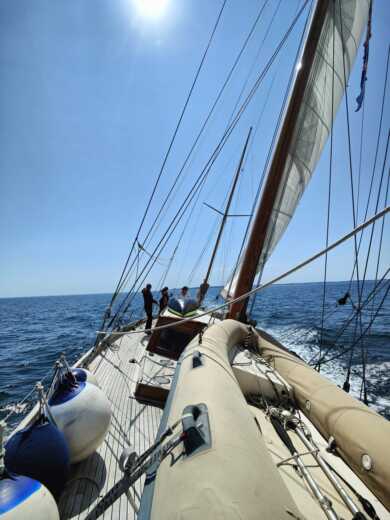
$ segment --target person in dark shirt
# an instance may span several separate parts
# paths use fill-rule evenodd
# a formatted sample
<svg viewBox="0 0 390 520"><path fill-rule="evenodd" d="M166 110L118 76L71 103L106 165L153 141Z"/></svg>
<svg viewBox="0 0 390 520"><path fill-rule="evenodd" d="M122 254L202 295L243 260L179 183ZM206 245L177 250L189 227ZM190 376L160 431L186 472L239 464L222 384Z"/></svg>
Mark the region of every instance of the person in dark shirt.
<svg viewBox="0 0 390 520"><path fill-rule="evenodd" d="M168 287L164 287L161 291L161 295L162 295L159 301L160 313L167 307L169 299L169 291Z"/></svg>
<svg viewBox="0 0 390 520"><path fill-rule="evenodd" d="M142 294L144 299L144 308L147 318L145 328L145 330L148 330L151 328L152 324L153 316L152 311L153 313L153 304L157 304L157 301L153 299L153 296L151 291L152 287L151 284L147 284L145 288L142 290ZM151 334L150 330L146 334Z"/></svg>

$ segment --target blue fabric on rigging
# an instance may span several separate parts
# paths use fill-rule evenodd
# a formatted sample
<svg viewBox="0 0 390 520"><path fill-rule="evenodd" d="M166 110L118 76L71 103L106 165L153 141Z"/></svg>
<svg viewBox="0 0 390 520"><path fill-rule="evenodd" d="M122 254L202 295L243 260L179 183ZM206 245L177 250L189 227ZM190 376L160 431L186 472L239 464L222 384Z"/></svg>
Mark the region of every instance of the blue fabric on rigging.
<svg viewBox="0 0 390 520"><path fill-rule="evenodd" d="M356 99L357 105L355 112L359 111L363 103L365 94L365 86L367 79L367 75L369 52L369 41L371 37L372 5L372 0L370 3L368 20L367 24L367 28L366 39L364 43L363 70L362 71L360 85L361 90L359 95Z"/></svg>

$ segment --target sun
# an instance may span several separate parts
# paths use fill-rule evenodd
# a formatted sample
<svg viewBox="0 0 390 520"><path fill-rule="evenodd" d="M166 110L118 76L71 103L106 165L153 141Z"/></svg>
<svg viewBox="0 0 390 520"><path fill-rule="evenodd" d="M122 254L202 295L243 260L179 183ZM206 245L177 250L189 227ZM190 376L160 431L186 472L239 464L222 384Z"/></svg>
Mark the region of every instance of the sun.
<svg viewBox="0 0 390 520"><path fill-rule="evenodd" d="M152 18L156 19L162 17L166 10L169 0L133 0L133 3L139 15L145 18Z"/></svg>

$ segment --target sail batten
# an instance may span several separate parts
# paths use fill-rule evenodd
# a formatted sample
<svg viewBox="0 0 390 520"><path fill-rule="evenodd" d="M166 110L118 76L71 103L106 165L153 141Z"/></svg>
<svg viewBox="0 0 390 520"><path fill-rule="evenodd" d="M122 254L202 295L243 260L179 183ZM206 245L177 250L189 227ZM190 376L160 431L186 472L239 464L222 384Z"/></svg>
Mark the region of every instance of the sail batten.
<svg viewBox="0 0 390 520"><path fill-rule="evenodd" d="M348 80L368 17L370 0L341 0L335 2L326 0L318 0L313 15L302 55L290 96L282 121L269 168L266 182L249 237L246 250L234 277L226 285L222 293L224 297L237 297L249 290L253 284L256 273L261 272L287 227L311 178L330 133L334 118L345 91L344 76ZM231 310L231 317L238 317L243 308L237 307ZM341 2L341 18L340 15L339 2Z"/></svg>

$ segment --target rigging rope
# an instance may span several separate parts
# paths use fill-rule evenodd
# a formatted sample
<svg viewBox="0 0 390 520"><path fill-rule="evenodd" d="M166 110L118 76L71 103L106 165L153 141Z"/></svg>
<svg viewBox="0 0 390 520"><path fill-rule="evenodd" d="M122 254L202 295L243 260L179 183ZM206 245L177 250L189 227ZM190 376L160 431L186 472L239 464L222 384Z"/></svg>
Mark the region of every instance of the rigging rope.
<svg viewBox="0 0 390 520"><path fill-rule="evenodd" d="M228 125L230 123L235 113L244 92L249 81L249 79L254 69L257 60L263 47L265 41L268 35L276 17L276 15L279 10L281 4L281 0L279 1L274 11L263 38L260 44L255 58L245 80L230 116ZM265 102L264 100L263 106L256 124L254 125L255 131L251 142L251 146L253 145L255 138L257 134L260 122L262 119L268 100L271 89L276 76L276 72L272 78L270 87L267 92ZM255 204L259 195L264 177L264 172L260 180L260 181L255 199ZM250 219L243 237L245 237L249 228ZM252 208L250 220L254 212ZM238 259L241 254L241 249L238 256ZM230 227L230 236L232 231ZM300 43L298 49L298 51L300 47ZM305 26L306 28L307 20Z"/></svg>
<svg viewBox="0 0 390 520"><path fill-rule="evenodd" d="M388 286L382 299L374 315L365 329L353 344L349 347L343 350L342 352L335 355L327 359L324 358L320 361L323 363L332 361L341 357L346 353L352 350L356 344L360 343L359 342L370 329L378 314L381 309L388 294L390 290L390 283L388 283Z"/></svg>
<svg viewBox="0 0 390 520"><path fill-rule="evenodd" d="M192 269L187 279L186 285L191 286L192 284L192 280L200 266L201 260L211 241L213 236L216 231L218 224L218 218L216 218L209 232L209 234L197 260L196 260ZM230 168L230 164L237 154L234 153L227 163L221 170L226 171ZM189 252L189 246L193 244L191 240L188 244L185 257L187 257ZM227 193L221 205L222 208L225 204L228 197L228 193ZM195 221L195 225L198 226L198 220L200 216L200 210ZM215 186L211 190L209 189L206 195L206 199L208 197L215 187ZM215 184L220 186L221 182L218 177ZM197 200L200 198L200 190L197 196ZM233 183L233 178L230 183L231 187Z"/></svg>
<svg viewBox="0 0 390 520"><path fill-rule="evenodd" d="M376 284L372 290L363 302L360 308L355 306L353 312L343 325L339 330L331 347L330 345L323 355L324 357L330 350L330 349L336 345L338 341L347 329L349 325L356 316L359 313L372 301L376 294L376 293L383 289L380 287L383 281L385 281L387 275L390 271L390 266L385 272L380 281ZM319 352L317 352L309 362L309 364L313 362L316 357L318 356Z"/></svg>
<svg viewBox="0 0 390 520"><path fill-rule="evenodd" d="M379 219L384 217L390 210L390 206L388 206L372 217L332 243L326 248L321 250L283 273L275 277L266 283L249 291L242 295L210 309L197 315L198 318L205 316L222 309L236 302L241 301L258 292L278 282L321 257L326 253L334 249L349 239L353 237L367 227L371 225ZM117 335L145 333L145 330L135 330L128 332L115 332L97 331L98 334ZM177 326L177 324L188 322L193 320L193 316L189 318L184 318L175 322L173 326ZM162 330L166 328L171 328L172 324L168 324L157 327L151 328L150 331L158 330Z"/></svg>
<svg viewBox="0 0 390 520"><path fill-rule="evenodd" d="M388 51L384 87L382 98L382 103L378 135L376 147L374 163L366 209L366 215L372 192L374 176L375 174L378 155L381 132L382 125L388 73L390 46ZM371 35L371 25L372 3L371 1L365 48L364 65L362 75L362 87L360 104L363 104L362 128L361 133L361 139L360 160L361 162L362 148L363 120L364 118L364 93L366 77L366 71L368 56L368 41ZM361 394L364 393L364 402L367 402L366 377L367 351L362 342L362 379ZM362 295L367 273L368 263L370 256L374 230L374 227L371 231L365 265L361 291ZM384 171L383 167L379 185L376 206L378 208L381 193L381 189ZM380 244L380 248L378 254L379 259L382 245L382 241L384 222L382 222L382 226ZM363 234L362 232L359 243L358 251L360 250ZM378 260L375 280L377 280L379 265ZM352 362L353 350L351 350L350 363ZM360 317L360 329L362 332L361 314ZM388 141L387 142L385 157L387 154ZM373 313L374 300L372 303L372 311ZM360 169L359 171L359 182L360 180ZM348 372L350 375L350 366ZM349 381L346 383L349 385Z"/></svg>
<svg viewBox="0 0 390 520"><path fill-rule="evenodd" d="M360 137L359 164L358 172L357 189L356 212L357 220L359 217L359 210L360 194L361 178L363 147L364 120L365 118L365 100L364 95L361 101L362 111ZM346 380L344 381L343 388L348 393L350 389L350 380L353 358L353 350L351 350L350 358L347 373ZM361 349L362 347L362 352L363 374L365 374L365 364L366 366L365 349L362 341ZM364 387L365 401L366 405L367 397L365 379L363 376L362 380L362 384ZM357 331L358 317L357 315L353 338L356 338ZM362 330L362 324L360 319L360 330ZM358 254L360 251L360 243L358 249ZM370 5L370 11L372 6L372 2ZM364 390L362 386L361 391ZM361 292L363 293L363 288Z"/></svg>
<svg viewBox="0 0 390 520"><path fill-rule="evenodd" d="M360 131L360 135L359 158L358 178L357 185L357 193L356 208L357 220L359 217L359 209L360 197L361 177L363 149L364 121L365 123L365 104L363 100L362 109L361 126Z"/></svg>
<svg viewBox="0 0 390 520"><path fill-rule="evenodd" d="M350 380L352 368L354 349L351 349L348 366L347 368L347 372L345 380L343 384L343 390L347 392L347 394L350 390ZM357 330L358 322L358 313L356 313L355 316L355 323L353 337L353 343L356 339ZM334 346L336 345L339 338L335 340L337 341L332 345ZM322 355L320 358L321 359Z"/></svg>
<svg viewBox="0 0 390 520"><path fill-rule="evenodd" d="M310 0L305 0L301 8L295 17L279 43L276 47L272 55L258 77L240 108L234 119L225 131L209 159L187 195L184 201L176 213L168 227L152 253L153 256L164 240L168 233L170 234L165 242L161 247L159 255L172 234L178 223L177 219L181 219L188 207L188 199L191 203L192 198L201 185L206 179L215 161L240 119L253 97L287 40L304 10ZM116 314L118 314L127 298L127 296L121 303L119 309ZM108 328L112 325L116 316L109 322ZM144 270L149 266L150 258L144 267ZM133 285L129 292L130 296L136 284ZM148 270L145 276L150 272L152 265Z"/></svg>
<svg viewBox="0 0 390 520"><path fill-rule="evenodd" d="M267 38L275 19L281 3L281 0L280 0L276 7L274 11L265 33L259 45L257 53L248 72L246 79L242 87L238 97L232 111L229 120L229 124L232 119L237 108L238 107L244 92L255 67L256 62L259 57L265 41Z"/></svg>
<svg viewBox="0 0 390 520"><path fill-rule="evenodd" d="M203 184L207 177L207 174L196 187L191 190L189 200L184 202L168 228L154 250L153 255L146 264L138 279L134 283L129 292L123 300L114 317L108 326L114 325L120 314L125 313L133 301L149 273L156 263L156 260L159 256L169 240L189 207L197 192L202 188ZM150 262L154 257L154 260L150 266ZM136 290L137 282L140 282ZM121 309L126 304L123 310ZM208 174L210 170L205 173ZM145 271L148 266L147 272ZM160 248L158 252L156 251ZM143 278L141 279L142 274Z"/></svg>
<svg viewBox="0 0 390 520"><path fill-rule="evenodd" d="M364 269L363 278L361 286L361 296L363 293L364 287L366 279L367 272L369 259L370 257L373 239L375 227L375 223L371 229L368 248L366 258ZM367 405L366 375L366 368L367 354L362 341L362 370L363 368L362 377L362 388L364 395L364 401ZM380 183L378 189L377 201L376 202L375 211L377 211L379 204L384 173L387 159L388 148L390 137L390 130L388 136L382 171L380 179ZM362 330L361 318L361 314L359 315L360 321L360 330Z"/></svg>
<svg viewBox="0 0 390 520"><path fill-rule="evenodd" d="M135 246L138 240L139 236L157 189L159 183L172 148L190 100L211 44L220 21L227 0L224 0L219 13L200 63L198 67L189 92L179 118L166 153L158 175L154 185L145 210L136 234L129 254L112 298L110 307L113 303L121 289L121 283Z"/></svg>
<svg viewBox="0 0 390 520"><path fill-rule="evenodd" d="M371 197L376 168L378 156L383 119L385 103L386 95L386 90L388 77L390 57L390 44L388 47L386 66L384 86L383 90L381 107L379 123L377 140L374 159L374 163L371 177L369 191L363 220L366 220L368 213ZM358 251L360 250L361 245L364 233L363 232L359 238L359 242ZM355 261L351 277L351 281L352 281L356 267L356 258Z"/></svg>
<svg viewBox="0 0 390 520"><path fill-rule="evenodd" d="M185 229L183 229L183 237L181 238L184 238L184 232L188 227L191 221L193 222L196 227L199 217L199 213L195 216L193 216L196 208L198 204L201 193L200 189L194 201L191 211L188 216L185 226ZM184 265L184 261L182 259L182 261L179 268L178 269L176 279L179 280L181 279L181 276ZM187 258L190 244L190 242L188 242L187 247L185 250L184 254L184 258ZM191 232L190 234L190 239L191 237Z"/></svg>
<svg viewBox="0 0 390 520"><path fill-rule="evenodd" d="M343 21L342 17L341 0L339 0L339 8L340 26L342 50L343 62L343 69L345 92L345 99L346 117L347 127L348 149L350 179L351 191L352 213L354 226L356 226L357 219L356 216L355 201L353 176L352 155L351 137L350 128L348 90L346 80L346 69L344 49ZM354 240L354 247L356 271L356 276L358 287L358 304L360 308L361 303L364 283L360 287L359 264L359 249L357 243L357 238L355 235ZM365 365L364 360L365 359L363 342L361 345L363 366ZM359 319L360 331L362 332L361 314L359 314L358 319ZM372 7L370 4L370 11ZM361 333L360 337L363 337ZM368 59L368 52L367 57Z"/></svg>
<svg viewBox="0 0 390 520"><path fill-rule="evenodd" d="M331 195L332 181L333 155L333 131L334 109L334 86L335 72L334 68L335 62L335 6L333 2L333 9L332 16L333 24L332 31L333 29L332 42L332 75L331 98L331 120L332 122L330 132L330 145L329 168L328 186L327 209L326 234L326 247L328 246L329 240L330 216ZM319 345L320 357L321 355L323 339L324 321L325 306L326 292L327 272L328 256L326 252L324 262L324 270L323 291L322 306L321 327L321 331ZM320 371L320 363L318 366L318 371ZM324 91L325 93L326 88L325 86Z"/></svg>
<svg viewBox="0 0 390 520"><path fill-rule="evenodd" d="M380 236L379 244L377 261L375 277L375 283L377 283L381 253L382 249L383 237L385 218L382 221ZM388 174L386 190L384 205L386 206L387 202L389 188L390 174L390 170L389 168ZM374 314L375 295L372 301L372 306L371 311L372 317Z"/></svg>
<svg viewBox="0 0 390 520"><path fill-rule="evenodd" d="M260 19L264 9L269 0L266 0L262 6L234 62L223 84L218 93L216 98L193 143L174 181L159 210L156 215L144 240L145 244L147 242L160 218L162 212L173 192L188 162L214 111L229 81L246 48L249 41ZM124 285L122 282L122 289Z"/></svg>
<svg viewBox="0 0 390 520"><path fill-rule="evenodd" d="M390 128L388 133L386 146L381 175L378 189L378 193L375 208L375 212L377 212L379 206L381 191L386 164L390 138ZM369 258L372 245L373 238L373 234L375 229L375 224L371 229L370 237L364 270L361 291L363 292L364 285L367 272Z"/></svg>
<svg viewBox="0 0 390 520"><path fill-rule="evenodd" d="M380 259L382 247L383 237L384 228L385 220L385 216L382 221L380 236L379 247L375 277L375 282L377 281L379 269ZM390 171L389 169L388 174L386 190L384 205L385 208L387 203L388 198L389 188L390 175Z"/></svg>
<svg viewBox="0 0 390 520"><path fill-rule="evenodd" d="M238 264L245 242L245 238L248 232L254 213L255 208L258 200L265 176L265 174L267 167L265 166L262 173L259 184L252 206L251 215L247 225L243 240L236 260L234 272L232 276L228 292L229 293L231 289L231 284L237 268L238 268ZM268 104L269 96L272 89L277 74L275 72L270 83L270 86L267 92L263 107L258 120L255 126L255 131L253 136L252 147L260 125L265 109ZM257 296L257 292L252 299L249 312L249 316L252 315ZM283 103L278 118L276 128L278 128L280 120L284 107L284 101ZM263 272L260 270L255 286L259 286ZM295 68L293 67L288 83L286 91L287 93L289 91L292 74ZM270 152L273 147L274 140L275 138L275 132L268 153L268 157ZM298 46L298 53L300 48L300 43ZM267 158L266 165L269 163ZM303 35L305 30L304 28Z"/></svg>
<svg viewBox="0 0 390 520"><path fill-rule="evenodd" d="M346 112L347 132L348 150L349 168L351 191L352 208L353 226L356 227L356 217L355 202L354 187L353 176L352 153L351 138L350 129L349 108L346 67L344 47L345 43L343 31L343 22L341 4L341 0L339 0L339 11L342 54L343 62L343 73L345 92L345 106ZM360 301L359 274L358 255L359 253L357 245L357 239L354 235L354 246L356 270L356 275L358 286L359 299Z"/></svg>
<svg viewBox="0 0 390 520"><path fill-rule="evenodd" d="M275 9L265 34L259 46L257 54L243 86L241 90L236 103L231 114L230 119L233 117L239 102L245 90L256 63L259 56L265 40L268 35L281 5L281 0L280 0ZM252 220L254 212L261 190L265 176L266 167L264 168L262 173L252 206L251 215L248 221L244 235L237 257L228 292L229 293L231 288L231 284L233 280L245 242L245 238L248 233ZM252 146L254 142L266 107L268 103L269 96L276 76L276 71L272 78L269 89L268 89L264 103L258 119L254 127L255 129L252 141ZM281 116L284 106L284 101L277 121L276 128L278 128ZM293 71L294 71L294 66L288 82L287 91L289 89ZM268 156L271 149L277 132L275 131L270 149L269 148ZM305 23L305 27L302 35L304 34L310 14L310 12ZM302 41L302 36L298 47L298 53L300 49ZM252 307L253 310L254 301L257 295L255 295L253 300ZM297 10L299 5L297 4Z"/></svg>
<svg viewBox="0 0 390 520"><path fill-rule="evenodd" d="M198 194L195 199L186 221L184 225L181 233L172 255L170 262L166 271L163 277L160 282L160 288L161 286L162 288L165 283L166 278L171 267L177 252L179 248L192 217L196 206L198 202L201 191L199 190Z"/></svg>
<svg viewBox="0 0 390 520"><path fill-rule="evenodd" d="M382 289L381 285L390 271L390 267L384 274L380 280L375 283L374 287L371 291L362 305L362 310L366 306L371 302L373 302L376 295ZM294 333L299 332L301 338L308 335L313 331L314 331L318 328L314 326L309 328L309 329L303 333L301 327L298 327L294 329L288 329L286 332L276 336L279 341L283 342L286 338L290 338ZM342 336L353 319L357 317L358 312L355 306L351 315L350 315L336 334L332 347L334 347ZM326 315L325 320L327 320L338 310L339 306L337 306L333 309ZM318 350L313 357L307 362L311 365L319 354ZM325 354L328 353L331 347L328 348Z"/></svg>

